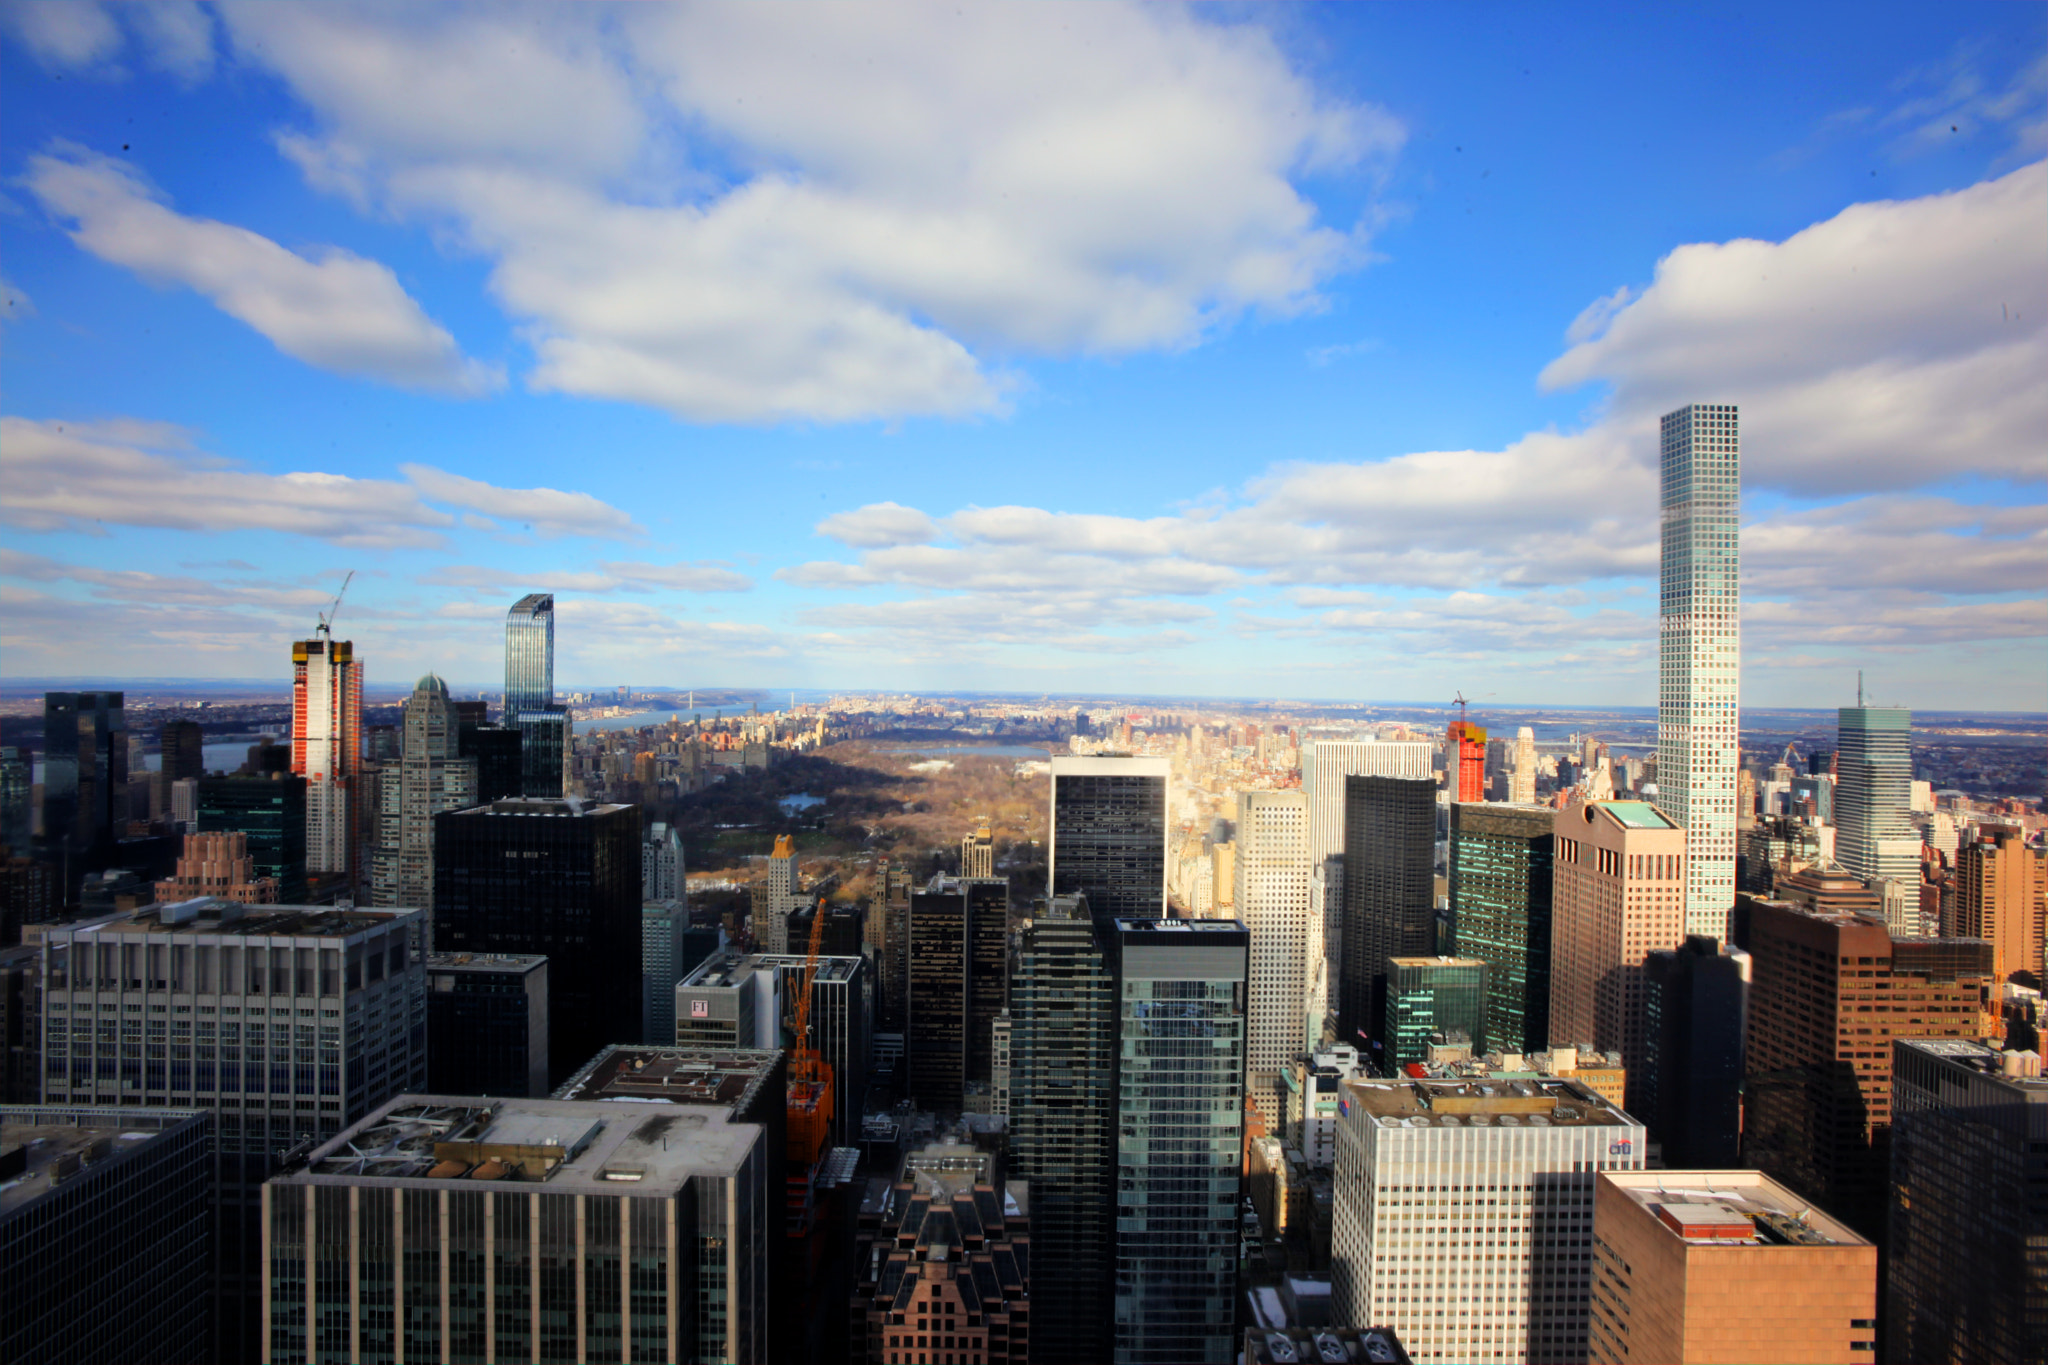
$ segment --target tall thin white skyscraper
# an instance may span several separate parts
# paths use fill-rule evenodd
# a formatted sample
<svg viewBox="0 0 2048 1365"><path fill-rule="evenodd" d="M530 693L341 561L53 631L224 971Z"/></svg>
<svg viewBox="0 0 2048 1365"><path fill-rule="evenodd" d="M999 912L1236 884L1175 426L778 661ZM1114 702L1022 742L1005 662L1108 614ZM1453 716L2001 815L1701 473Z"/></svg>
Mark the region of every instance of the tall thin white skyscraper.
<svg viewBox="0 0 2048 1365"><path fill-rule="evenodd" d="M1300 790L1250 791L1239 792L1235 860L1235 910L1250 933L1248 999L1248 1088L1271 1132L1280 1130L1280 1075L1303 1050L1310 941L1312 937L1309 908L1308 799Z"/></svg>
<svg viewBox="0 0 2048 1365"><path fill-rule="evenodd" d="M355 785L362 767L361 666L349 641L334 641L324 619L311 640L293 642L294 698L292 771L307 779L307 871L355 876L358 833Z"/></svg>
<svg viewBox="0 0 2048 1365"><path fill-rule="evenodd" d="M1661 517L1660 667L1658 721L1658 804L1686 830L1685 931L1726 939L1735 892L1736 812L1740 670L1739 577L1739 452L1737 407L1691 403L1661 419Z"/></svg>

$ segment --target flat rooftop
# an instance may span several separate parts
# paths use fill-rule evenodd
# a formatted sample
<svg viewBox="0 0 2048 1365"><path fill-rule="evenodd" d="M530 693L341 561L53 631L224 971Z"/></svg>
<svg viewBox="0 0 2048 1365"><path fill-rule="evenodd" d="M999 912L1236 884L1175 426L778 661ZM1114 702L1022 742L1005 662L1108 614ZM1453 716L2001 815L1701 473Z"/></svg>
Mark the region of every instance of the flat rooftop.
<svg viewBox="0 0 2048 1365"><path fill-rule="evenodd" d="M167 1131L166 1111L151 1111L150 1123L165 1125L144 1130L110 1125L80 1125L0 1123L0 1154L25 1148L26 1168L22 1173L0 1181L0 1219L67 1182L77 1180L97 1163L141 1145Z"/></svg>
<svg viewBox="0 0 2048 1365"><path fill-rule="evenodd" d="M816 981L833 982L850 980L865 960L855 956L821 956L817 960ZM776 968L784 971L803 970L808 960L805 954L773 954L761 953L751 955L741 962L741 967ZM706 984L692 979L683 983L694 986Z"/></svg>
<svg viewBox="0 0 2048 1365"><path fill-rule="evenodd" d="M1605 811L1627 828L1640 829L1673 830L1679 828L1676 823L1650 803L1637 801L1616 800L1599 803L1599 808Z"/></svg>
<svg viewBox="0 0 2048 1365"><path fill-rule="evenodd" d="M1114 924L1119 931L1133 933L1171 935L1184 933L1195 934L1246 933L1247 929L1242 921L1234 919L1198 919L1148 918L1144 919L1117 919Z"/></svg>
<svg viewBox="0 0 2048 1365"><path fill-rule="evenodd" d="M365 1119L313 1151L302 1164L273 1178L276 1184L402 1183L431 1188L456 1188L481 1183L542 1185L550 1192L606 1195L674 1193L693 1175L727 1176L735 1173L764 1134L760 1125L732 1122L722 1107L700 1105L648 1108L601 1101L506 1099L486 1103L470 1097L406 1095L386 1103Z"/></svg>
<svg viewBox="0 0 2048 1365"><path fill-rule="evenodd" d="M1636 1122L1586 1086L1565 1078L1536 1077L1492 1080L1348 1080L1342 1083L1342 1096L1382 1127L1545 1127L1624 1126Z"/></svg>
<svg viewBox="0 0 2048 1365"><path fill-rule="evenodd" d="M523 973L544 965L548 960L545 954L495 954L431 953L426 955L425 962L429 971L443 971L493 973Z"/></svg>
<svg viewBox="0 0 2048 1365"><path fill-rule="evenodd" d="M777 1049L744 1049L639 1045L619 1045L607 1048L554 1092L554 1098L566 1100L616 1100L715 1105L745 1111L777 1072L783 1054Z"/></svg>
<svg viewBox="0 0 2048 1365"><path fill-rule="evenodd" d="M57 931L69 930L75 938L98 933L119 934L146 933L242 936L313 937L344 938L424 914L422 910L406 908L382 910L342 909L331 906L245 905L209 897L147 907L126 916L78 927L52 926Z"/></svg>
<svg viewBox="0 0 2048 1365"><path fill-rule="evenodd" d="M520 797L503 799L474 807L464 808L458 813L466 815L484 814L538 818L578 818L633 808L617 803L598 804L573 797L556 798Z"/></svg>
<svg viewBox="0 0 2048 1365"><path fill-rule="evenodd" d="M1868 1240L1761 1172L1740 1170L1668 1171L1605 1171L1600 1176L1651 1216L1672 1236L1692 1246L1793 1247L1872 1245Z"/></svg>

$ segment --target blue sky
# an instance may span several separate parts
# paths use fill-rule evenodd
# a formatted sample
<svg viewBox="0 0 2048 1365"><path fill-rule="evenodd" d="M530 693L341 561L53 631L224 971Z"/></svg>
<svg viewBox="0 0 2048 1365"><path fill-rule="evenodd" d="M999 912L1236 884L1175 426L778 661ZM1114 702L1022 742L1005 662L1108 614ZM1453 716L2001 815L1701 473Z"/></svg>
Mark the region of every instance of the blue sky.
<svg viewBox="0 0 2048 1365"><path fill-rule="evenodd" d="M119 5L12 3L0 42L0 668L6 675L265 677L353 568L343 623L376 680L495 681L503 608L524 590L555 589L562 685L843 687L1407 698L1491 693L1503 702L1649 704L1654 700L1655 416L1683 401L1737 402L1744 416L1745 701L1783 707L1844 702L1861 666L1881 699L1927 708L2040 709L2048 690L2048 10L2020 5L1119 7Z"/></svg>

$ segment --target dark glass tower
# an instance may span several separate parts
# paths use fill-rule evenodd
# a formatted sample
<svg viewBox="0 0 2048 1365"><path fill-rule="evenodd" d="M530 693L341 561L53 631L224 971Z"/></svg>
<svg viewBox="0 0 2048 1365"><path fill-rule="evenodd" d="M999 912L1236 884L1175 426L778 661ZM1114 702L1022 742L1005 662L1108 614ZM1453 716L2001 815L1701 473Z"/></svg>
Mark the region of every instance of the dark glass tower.
<svg viewBox="0 0 2048 1365"><path fill-rule="evenodd" d="M1489 1047L1526 1053L1548 1048L1551 951L1552 832L1555 814L1549 807L1457 802L1451 806L1450 891L1458 954L1486 962L1487 1004L1484 1028Z"/></svg>
<svg viewBox="0 0 2048 1365"><path fill-rule="evenodd" d="M563 769L569 730L567 713L554 702L553 667L554 639L554 602L551 594L535 593L521 598L508 612L506 626L505 689L502 721L519 729L521 740L521 794L530 797L559 797L563 795Z"/></svg>
<svg viewBox="0 0 2048 1365"><path fill-rule="evenodd" d="M906 1053L910 1089L921 1108L943 1113L959 1113L966 1081L990 1081L990 1028L1004 1001L1008 887L1007 880L935 876L924 890L912 893L909 923L909 990Z"/></svg>
<svg viewBox="0 0 2048 1365"><path fill-rule="evenodd" d="M1713 937L1691 935L1675 950L1652 951L1644 961L1647 1058L1642 1083L1644 1117L1652 1137L1662 1141L1665 1165L1673 1169L1733 1167L1740 1163L1741 1101L1748 1008L1749 962L1747 953L1723 954Z"/></svg>
<svg viewBox="0 0 2048 1365"><path fill-rule="evenodd" d="M119 692L50 692L45 695L44 740L44 840L54 859L66 861L68 893L75 892L78 875L108 857L126 819L128 773L124 694Z"/></svg>
<svg viewBox="0 0 2048 1365"><path fill-rule="evenodd" d="M1235 920L1117 920L1115 930L1118 1021L1116 1224L1114 1260L1113 1359L1123 1365L1174 1365L1235 1360L1235 1294L1240 1235L1238 1211L1243 1156L1248 930Z"/></svg>
<svg viewBox="0 0 2048 1365"><path fill-rule="evenodd" d="M1169 772L1167 759L1124 756L1054 756L1052 763L1051 837L1049 876L1051 895L1084 894L1097 918L1150 918L1166 914L1166 788Z"/></svg>
<svg viewBox="0 0 2048 1365"><path fill-rule="evenodd" d="M547 959L531 955L478 956L438 952L427 957L428 1091L435 1094L541 1098L547 1096L549 1079Z"/></svg>
<svg viewBox="0 0 2048 1365"><path fill-rule="evenodd" d="M1387 1016L1384 1022L1385 1062L1390 1069L1428 1060L1430 1044L1438 1033L1463 1035L1477 1055L1491 1046L1484 1027L1487 970L1485 963L1473 958L1434 956L1423 958L1394 957L1389 959Z"/></svg>
<svg viewBox="0 0 2048 1365"><path fill-rule="evenodd" d="M1117 1027L1115 982L1086 900L1077 896L1040 900L1019 932L1011 976L1010 1009L1012 1023L1010 1160L1012 1176L1030 1183L1031 1200L1033 1300L1056 1308L1033 1314L1031 1358L1046 1365L1090 1365L1111 1359L1112 1266Z"/></svg>
<svg viewBox="0 0 2048 1365"><path fill-rule="evenodd" d="M307 888L307 780L301 776L281 774L270 777L202 777L198 787L198 832L243 832L258 876L278 879L280 903L303 904Z"/></svg>
<svg viewBox="0 0 2048 1365"><path fill-rule="evenodd" d="M174 720L166 723L160 728L160 772L165 783L202 777L204 773L204 733L198 722Z"/></svg>
<svg viewBox="0 0 2048 1365"><path fill-rule="evenodd" d="M1388 958L1426 956L1434 952L1434 886L1435 782L1428 780L1349 775L1345 780L1345 871L1343 887L1342 962L1338 1008L1340 1041L1355 1043L1363 1037L1381 1044L1386 1010Z"/></svg>
<svg viewBox="0 0 2048 1365"><path fill-rule="evenodd" d="M636 1040L640 1035L641 921L641 834L638 808L622 805L587 806L580 802L521 798L436 816L435 947L438 951L475 954L540 954L549 958L551 1083L558 1083L607 1045Z"/></svg>

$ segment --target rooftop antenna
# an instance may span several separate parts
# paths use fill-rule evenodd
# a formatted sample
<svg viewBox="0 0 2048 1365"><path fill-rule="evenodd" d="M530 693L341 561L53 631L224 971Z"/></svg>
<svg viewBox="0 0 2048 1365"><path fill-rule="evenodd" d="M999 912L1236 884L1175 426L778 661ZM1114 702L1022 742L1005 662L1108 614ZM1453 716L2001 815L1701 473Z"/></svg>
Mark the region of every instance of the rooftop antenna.
<svg viewBox="0 0 2048 1365"><path fill-rule="evenodd" d="M331 628L345 594L353 576L353 570L349 570L345 576L344 581L327 611L318 615L319 624L316 629L317 634L331 638Z"/></svg>

